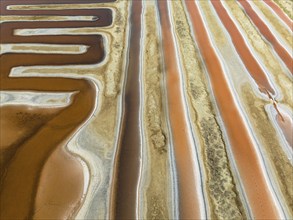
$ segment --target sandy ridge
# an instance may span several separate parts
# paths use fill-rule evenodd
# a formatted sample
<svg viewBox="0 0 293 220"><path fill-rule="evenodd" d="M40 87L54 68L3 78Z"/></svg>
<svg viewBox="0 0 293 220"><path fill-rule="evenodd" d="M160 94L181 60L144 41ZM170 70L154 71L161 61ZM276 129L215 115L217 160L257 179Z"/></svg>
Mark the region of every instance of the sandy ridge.
<svg viewBox="0 0 293 220"><path fill-rule="evenodd" d="M290 177L293 169L287 156L281 146L282 144L280 139L279 139L270 119L267 112L265 110L265 106L271 104L270 100L266 101L258 98L251 92L250 86L247 84L242 87L241 96L244 98L243 103L251 121L255 132L264 149L270 157L270 159L266 161L272 166L273 176L286 201L287 211L292 214L292 193L291 187L293 184L293 179ZM267 68L274 77L275 83L281 91L280 99L278 102L286 105L292 109L292 90L287 88L292 88L292 80L288 75L284 73L284 70L274 55L270 46L266 44L245 15L241 12L240 8L236 5L236 2L229 1L225 4L232 10L230 10L239 23L243 28L250 43L259 55Z"/></svg>
<svg viewBox="0 0 293 220"><path fill-rule="evenodd" d="M290 0L274 0L274 1L287 15L289 17L292 19L293 19L293 2Z"/></svg>
<svg viewBox="0 0 293 220"><path fill-rule="evenodd" d="M256 0L255 0L251 2L250 1L251 5L255 5L262 13L265 17L267 22L268 21L274 28L276 32L277 31L285 42L292 47L293 45L292 37L292 33L278 17L277 15L270 10L269 6L268 6L263 2Z"/></svg>
<svg viewBox="0 0 293 220"><path fill-rule="evenodd" d="M225 143L224 143L221 130L216 119L216 114L214 108L214 104L209 94L208 83L205 74L205 70L197 48L194 43L190 32L188 23L182 3L178 1L172 1L172 6L177 9L173 11L173 18L175 25L175 29L177 40L179 46L180 56L185 75L186 92L189 100L189 104L192 108L192 113L193 125L196 131L198 140L200 139L201 146L200 146L202 153L201 158L203 159L206 171L206 191L207 189L210 205L210 218L225 219L232 216L236 219L245 218L246 215L241 204L233 179L229 164L229 160L227 156ZM221 199L221 207L219 204Z"/></svg>
<svg viewBox="0 0 293 220"><path fill-rule="evenodd" d="M245 39L247 39L250 45L256 51L255 55L259 57L263 63L263 64L269 71L269 77L273 77L274 83L281 92L282 96L283 94L282 102L287 103L292 109L293 105L292 103L293 95L290 90L286 89L291 86L292 82L292 77L289 76L290 74L286 68L280 64L280 61L269 44L264 40L255 27L240 8L236 1L228 1L224 4L228 6L229 10L236 20L242 29L243 33L245 33Z"/></svg>
<svg viewBox="0 0 293 220"><path fill-rule="evenodd" d="M166 125L166 117L163 108L162 80L163 76L160 54L159 42L157 26L157 18L155 6L152 2L146 2L145 5L144 24L145 28L143 34L144 34L143 51L143 93L144 95L143 112L145 140L144 147L147 155L144 162L146 163L145 172L145 178L146 180L143 186L143 198L145 203L143 217L146 219L171 219L170 192L170 174L169 165L170 161L168 156L170 147L168 133Z"/></svg>

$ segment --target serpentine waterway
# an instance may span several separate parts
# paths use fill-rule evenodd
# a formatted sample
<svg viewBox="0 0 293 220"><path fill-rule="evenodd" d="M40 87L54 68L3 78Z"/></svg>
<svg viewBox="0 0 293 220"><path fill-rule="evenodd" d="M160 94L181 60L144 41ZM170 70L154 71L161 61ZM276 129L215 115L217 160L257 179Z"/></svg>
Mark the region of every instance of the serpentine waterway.
<svg viewBox="0 0 293 220"><path fill-rule="evenodd" d="M293 217L293 114L293 35L293 3L289 0L232 0L226 1L166 0L0 0L1 13L0 22L0 75L1 79L0 110L0 219L238 219L289 219Z"/></svg>

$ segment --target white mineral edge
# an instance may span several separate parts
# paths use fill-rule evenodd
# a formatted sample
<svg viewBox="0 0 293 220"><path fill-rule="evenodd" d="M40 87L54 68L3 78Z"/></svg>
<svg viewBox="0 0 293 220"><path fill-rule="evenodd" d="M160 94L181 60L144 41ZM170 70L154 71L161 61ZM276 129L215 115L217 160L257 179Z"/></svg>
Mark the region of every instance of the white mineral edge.
<svg viewBox="0 0 293 220"><path fill-rule="evenodd" d="M0 24L2 23L19 21L23 22L27 22L46 21L58 22L61 21L95 21L99 19L95 17L97 16L61 16L47 15L39 16L35 15L35 16L10 15L6 15L4 16L0 16Z"/></svg>
<svg viewBox="0 0 293 220"><path fill-rule="evenodd" d="M19 43L15 43L13 44L0 44L0 54L13 53L27 53L56 54L82 54L86 52L88 50L89 46L83 45L74 45L54 44L39 44Z"/></svg>
<svg viewBox="0 0 293 220"><path fill-rule="evenodd" d="M255 136L252 132L252 129L250 124L248 124L248 119L242 106L240 103L239 98L235 92L233 88L231 80L229 78L226 73L228 72L224 65L223 61L219 55L218 49L215 46L213 41L212 40L210 34L209 36L209 40L213 46L214 49L218 57L224 73L225 73L224 77L227 82L229 89L230 90L236 107L241 117L254 148L259 162L261 166L264 176L265 179L271 194L272 198L278 209L279 215L283 219L285 215L286 216L284 211L276 194L276 190L268 173L267 167L269 166L265 164L265 163L262 152L259 148L259 144ZM230 12L225 8L231 18L232 18ZM204 29L208 30L208 27ZM222 0L221 3L223 3ZM207 24L204 25L207 26Z"/></svg>
<svg viewBox="0 0 293 220"><path fill-rule="evenodd" d="M278 31L273 27L269 21L262 12L262 11L258 9L258 8L253 2L249 1L247 1L248 5L249 3L251 7L254 12L259 16L260 20L262 20L268 28L272 33L278 42L281 46L281 47L285 49L286 51L291 57L292 59L292 46L288 45L283 39L280 35ZM292 33L290 29L289 29L287 25L285 25L281 19L278 19L288 31ZM276 15L274 12L272 14ZM267 5L264 3L263 3L263 4ZM261 0L260 2L262 2Z"/></svg>
<svg viewBox="0 0 293 220"><path fill-rule="evenodd" d="M59 93L51 92L53 93L43 92L36 92L14 91L1 91L0 96L0 106L7 105L26 105L44 107L48 108L52 108L66 106L71 103L70 102L71 98L74 93L75 92L65 93Z"/></svg>
<svg viewBox="0 0 293 220"><path fill-rule="evenodd" d="M207 214L208 212L206 204L208 204L208 200L207 200L204 188L205 177L204 172L203 164L199 158L200 152L199 146L196 138L194 130L190 122L192 121L190 118L190 110L188 106L185 93L183 88L187 88L184 82L182 66L180 65L181 61L178 49L179 48L178 44L176 40L175 29L173 21L172 10L174 10L172 7L171 2L168 1L169 20L171 28L172 38L173 43L176 54L177 67L179 75L180 83L180 89L182 104L184 112L185 123L187 127L189 141L190 145L190 149L192 153L192 158L195 181L197 188L197 197L199 201L200 211L200 219L204 219L208 218Z"/></svg>

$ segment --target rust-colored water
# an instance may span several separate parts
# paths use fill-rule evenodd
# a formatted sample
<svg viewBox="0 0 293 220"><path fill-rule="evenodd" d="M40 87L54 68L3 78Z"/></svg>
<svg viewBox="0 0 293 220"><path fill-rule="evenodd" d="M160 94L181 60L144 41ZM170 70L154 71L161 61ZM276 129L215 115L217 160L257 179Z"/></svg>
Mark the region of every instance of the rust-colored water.
<svg viewBox="0 0 293 220"><path fill-rule="evenodd" d="M193 147L188 136L188 125L184 118L185 112L183 105L183 99L181 95L180 74L177 64L176 51L172 36L171 28L168 11L167 1L159 1L158 4L159 8L162 31L163 48L166 74L166 82L168 97L168 104L170 121L171 125L177 172L179 195L179 213L180 219L200 219L201 215L200 210L200 203L197 192L198 186L196 182L198 177L195 176L193 159L192 158L192 152L191 147Z"/></svg>
<svg viewBox="0 0 293 220"><path fill-rule="evenodd" d="M233 154L244 188L246 194L253 213L254 218L259 219L278 219L279 217L274 203L268 188L251 139L250 138L241 116L237 109L231 92L225 78L222 66L209 40L208 35L198 9L194 1L186 1L187 10L189 12L196 39L207 68L212 85L213 92L227 131L231 145ZM211 1L219 14L224 15L223 8L219 6L220 2L216 1ZM250 56L251 54L246 50L240 50L242 57L246 58L246 61L251 60ZM245 47L243 39L233 43L239 48L243 48ZM266 84L264 79L261 77L258 78L262 84ZM227 17L220 16L222 20Z"/></svg>
<svg viewBox="0 0 293 220"><path fill-rule="evenodd" d="M293 23L291 19L271 0L266 0L262 2L266 3L266 4L277 14L291 30L292 32L293 30Z"/></svg>
<svg viewBox="0 0 293 220"><path fill-rule="evenodd" d="M46 123L59 113L62 108L43 108L24 105L5 105L0 108L0 137L1 167L0 172L1 176L6 170L10 160L12 159L19 145L27 140L31 136L35 133Z"/></svg>
<svg viewBox="0 0 293 220"><path fill-rule="evenodd" d="M6 6L11 5L31 5L52 4L79 4L96 3L101 3L114 2L117 0L40 0L26 0L25 2L20 0L1 0L1 5L3 5L6 9ZM2 14L2 11L1 12Z"/></svg>
<svg viewBox="0 0 293 220"><path fill-rule="evenodd" d="M82 168L79 162L60 147L54 151L47 161L42 172L36 198L35 210L34 218L41 219L49 218L56 219L65 218L71 214L72 208L78 206L83 193L83 175ZM2 107L0 111L1 145L1 176L7 170L7 166L17 151L18 147L33 135L43 126L60 112L64 108L43 108L31 106L7 105Z"/></svg>
<svg viewBox="0 0 293 220"><path fill-rule="evenodd" d="M218 1L211 1L211 2L223 24L229 33L231 37L233 43L237 51L248 71L251 76L255 81L258 85L260 89L262 88L266 88L270 93L275 94L274 90L271 86L264 72L257 61L253 56L245 42L245 41L241 34L226 11L221 2L217 0Z"/></svg>
<svg viewBox="0 0 293 220"><path fill-rule="evenodd" d="M79 36L13 36L13 30L19 28L77 27L88 26L105 26L112 23L112 11L104 10L87 11L103 18L96 21L54 22L14 22L1 24L1 43L46 43L81 44L89 46L87 53L75 55L60 55L19 53L15 54L8 53L0 56L1 90L18 91L69 92L77 92L73 97L70 104L66 108L51 111L56 112L45 120L39 119L38 129L26 136L25 141L15 142L9 138L16 138L13 133L17 133L19 127L9 127L10 136L5 136L4 146L14 143L14 150L7 154L1 153L1 168L5 166L5 172L1 176L0 196L1 206L0 219L20 219L47 216L51 216L57 219L72 216L77 207L71 204L79 204L81 200L83 185L82 171L79 163L66 152L62 150L67 140L85 121L91 114L95 106L96 92L95 86L91 81L84 79L74 79L58 77L36 77L12 78L8 76L13 67L22 66L47 65L94 64L102 61L105 54L101 35ZM60 207L40 209L40 204L52 199L56 202L65 202ZM59 160L71 157L71 162L66 165ZM1 1L1 13L9 14L14 12L6 11ZM71 12L59 11L58 14L69 13L80 14L78 9ZM58 172L54 172L57 168L52 167L53 160L55 165L59 164L63 169L59 167ZM4 1L11 3L22 3L22 1ZM48 179L48 175L53 172L55 176ZM25 11L26 14L33 14L38 12ZM55 185L54 178L61 181ZM31 1L36 5L41 1ZM51 16L54 12L45 11ZM85 15L87 10L81 10ZM48 199L48 194L53 196ZM67 185L71 180L71 186Z"/></svg>
<svg viewBox="0 0 293 220"><path fill-rule="evenodd" d="M292 58L288 52L283 48L275 37L267 26L260 18L257 14L252 8L249 3L245 0L246 1L239 1L239 2L243 7L248 16L250 17L252 21L256 26L261 33L271 44L275 50L276 52L283 61L286 66L290 71L292 75L293 73L293 62Z"/></svg>
<svg viewBox="0 0 293 220"><path fill-rule="evenodd" d="M140 167L140 150L141 142L139 121L140 89L139 83L140 51L141 24L142 2L139 0L132 2L131 11L131 30L130 41L131 45L129 49L129 59L125 89L123 111L123 115L122 128L119 139L119 144L116 156L115 162L113 182L114 182L114 186L112 190L111 203L111 208L112 212L110 218L117 219L115 218L124 219L136 219L137 191Z"/></svg>

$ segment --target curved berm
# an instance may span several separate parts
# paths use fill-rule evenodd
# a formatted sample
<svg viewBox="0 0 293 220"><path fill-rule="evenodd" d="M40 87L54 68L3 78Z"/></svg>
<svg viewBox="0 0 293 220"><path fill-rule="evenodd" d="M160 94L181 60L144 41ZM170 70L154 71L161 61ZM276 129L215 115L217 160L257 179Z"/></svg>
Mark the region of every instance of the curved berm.
<svg viewBox="0 0 293 220"><path fill-rule="evenodd" d="M0 219L164 219L293 219L293 15L293 2L289 0L205 0L0 0L1 13L0 20L0 181Z"/></svg>

